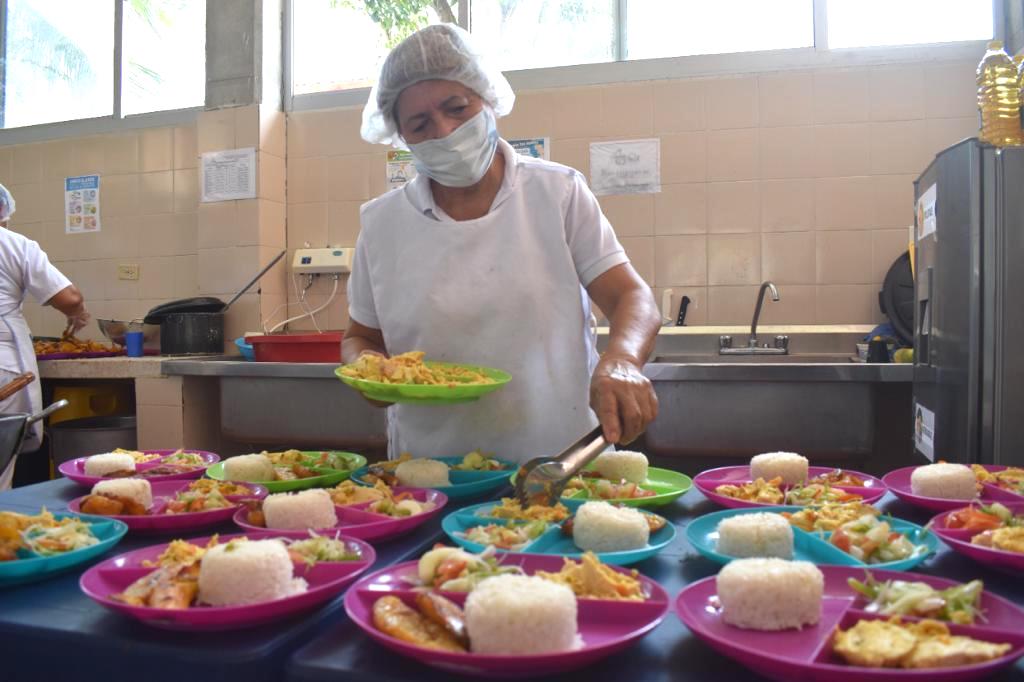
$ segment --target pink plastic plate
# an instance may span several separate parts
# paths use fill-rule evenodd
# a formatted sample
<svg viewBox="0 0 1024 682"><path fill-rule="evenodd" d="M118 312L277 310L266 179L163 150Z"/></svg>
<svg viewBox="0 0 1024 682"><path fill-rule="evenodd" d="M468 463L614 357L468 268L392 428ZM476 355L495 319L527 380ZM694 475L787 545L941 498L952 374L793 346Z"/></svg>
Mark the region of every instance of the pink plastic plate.
<svg viewBox="0 0 1024 682"><path fill-rule="evenodd" d="M266 488L253 484L242 484L253 490L251 495L225 496L226 500L237 503L226 508L200 512L168 514L163 512L169 502L175 498L177 493L186 491L192 481L171 481L152 482L153 504L148 515L114 515L106 517L123 521L132 533L162 533L191 531L230 520L243 501L247 499L263 499L267 494ZM80 513L80 506L86 495L68 502L68 509L75 513Z"/></svg>
<svg viewBox="0 0 1024 682"><path fill-rule="evenodd" d="M410 492L415 500L422 502L434 502L435 508L413 516L397 518L371 512L366 509L371 503L335 507L339 523L335 527L327 529L317 529L318 533L331 533L340 532L347 536L367 540L380 540L389 539L408 532L421 525L441 512L447 503L447 496L433 489L400 487L391 488L395 493ZM296 538L308 538L308 530L289 530L269 529L247 523L247 510L243 508L236 511L233 517L236 524L247 531L258 532L272 532L277 536Z"/></svg>
<svg viewBox="0 0 1024 682"><path fill-rule="evenodd" d="M206 468L220 460L219 454L198 450L185 450L186 453L194 453L202 456L204 463L194 469L173 474L146 476L147 480L153 482L194 479L202 477ZM67 478L79 484L91 487L96 483L107 478L86 475L84 469L86 457L81 457L61 463L58 468L59 472ZM150 469L160 466L164 458L169 455L174 454L178 450L165 449L163 450L141 450L147 454L158 454L164 456L160 459L136 465L136 471L137 475Z"/></svg>
<svg viewBox="0 0 1024 682"><path fill-rule="evenodd" d="M79 584L84 593L102 606L128 615L154 627L176 630L229 630L246 628L278 620L313 608L329 601L375 562L376 556L371 546L359 540L342 536L338 537L360 552L361 560L348 562L320 562L311 567L303 563L294 564L294 576L307 580L308 590L303 593L271 601L242 606L226 607L193 606L187 609L165 609L131 606L111 598L112 594L120 593L136 580L155 570L142 565L142 561L155 561L168 544L157 545L116 556L92 567L82 575ZM251 539L265 539L279 536L271 532L245 535ZM209 537L187 540L192 544L206 546ZM243 535L230 535L220 537L221 544Z"/></svg>
<svg viewBox="0 0 1024 682"><path fill-rule="evenodd" d="M125 355L125 350L118 351L99 351L76 353L54 353L38 355L36 357L37 361L83 358L95 358L112 357Z"/></svg>
<svg viewBox="0 0 1024 682"><path fill-rule="evenodd" d="M932 511L947 511L961 508L967 505L971 500L955 500L917 495L912 492L911 481L911 476L914 470L918 468L912 466L894 470L885 475L882 479L895 496L915 506ZM1000 489L995 486L988 485L983 487L981 499L1006 500L1012 501L1022 499L1011 492ZM988 471L996 471L1006 468L1001 466L984 465Z"/></svg>
<svg viewBox="0 0 1024 682"><path fill-rule="evenodd" d="M979 532L962 529L946 528L946 519L953 510L942 513L933 518L930 524L932 531L953 550L990 567L1001 571L1017 574L1024 572L1024 553L1013 552L972 544L971 539ZM1014 502L999 502L1011 510L1015 516L1024 515L1024 500ZM962 505L957 509L962 508L967 505Z"/></svg>
<svg viewBox="0 0 1024 682"><path fill-rule="evenodd" d="M949 625L952 633L998 643L1009 643L1014 647L1007 655L984 663L940 669L915 669L867 668L847 664L832 652L832 634L836 626L846 629L862 619L877 619L883 617L862 611L865 601L846 585L849 577L864 579L864 568L832 566L819 566L825 577L825 591L820 622L814 626L774 632L739 629L723 622L720 609L715 602L716 585L714 576L690 584L681 591L675 601L676 614L696 636L714 649L762 675L775 679L830 682L900 682L912 680L933 682L984 678L1009 665L1024 654L1024 633L1019 632L1024 612L1012 603L986 591L981 599L987 620L983 625L965 626ZM941 589L956 584L946 579L914 574L913 578ZM893 571L872 570L876 580L907 579L907 574Z"/></svg>
<svg viewBox="0 0 1024 682"><path fill-rule="evenodd" d="M413 645L380 632L373 624L372 609L377 599L388 594L395 595L411 606L416 592L417 562L413 561L391 566L368 575L355 584L345 595L345 608L350 618L369 636L386 647L429 666L471 675L494 677L531 677L581 668L626 647L653 629L664 619L669 607L668 596L660 584L640 575L648 599L643 602L612 601L579 599L578 604L578 628L584 644L579 650L537 655L484 655L433 650ZM540 570L558 572L564 564L563 557L525 554L504 554L501 560L502 565L519 565L528 575ZM464 604L466 594L441 592L460 605ZM629 570L612 567L621 572Z"/></svg>
<svg viewBox="0 0 1024 682"><path fill-rule="evenodd" d="M739 485L752 481L749 465L712 468L699 474L693 480L694 485L708 499L720 505L730 508L741 508L767 506L779 506L778 504L760 503L736 499L715 493L715 489L719 486L725 484ZM872 503L882 498L886 492L886 485L879 479L866 474L850 470L843 470L862 479L866 484L862 487L837 486L833 487L861 496L864 503ZM808 467L809 478L834 471L835 467ZM790 487L783 486L784 491Z"/></svg>

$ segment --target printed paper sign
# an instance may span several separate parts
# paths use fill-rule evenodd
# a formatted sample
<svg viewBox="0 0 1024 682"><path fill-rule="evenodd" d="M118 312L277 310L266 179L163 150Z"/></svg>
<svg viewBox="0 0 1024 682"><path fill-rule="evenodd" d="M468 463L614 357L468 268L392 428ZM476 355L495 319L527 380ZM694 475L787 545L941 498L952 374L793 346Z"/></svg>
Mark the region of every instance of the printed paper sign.
<svg viewBox="0 0 1024 682"><path fill-rule="evenodd" d="M917 204L918 241L936 232L936 200L937 194L936 185L932 184L919 198Z"/></svg>
<svg viewBox="0 0 1024 682"><path fill-rule="evenodd" d="M256 152L255 147L233 150L202 153L201 170L201 201L205 203L232 200L256 198Z"/></svg>
<svg viewBox="0 0 1024 682"><path fill-rule="evenodd" d="M100 231L101 227L100 216L100 179L98 175L65 177L65 227L68 234Z"/></svg>
<svg viewBox="0 0 1024 682"><path fill-rule="evenodd" d="M915 407L914 437L916 449L927 457L930 461L934 461L935 416L934 412L916 402Z"/></svg>
<svg viewBox="0 0 1024 682"><path fill-rule="evenodd" d="M389 150L386 156L386 177L387 189L391 190L403 186L414 178L417 174L412 155L408 150ZM549 138L529 138L525 139L508 140L509 144L521 155L550 160L550 143Z"/></svg>
<svg viewBox="0 0 1024 682"><path fill-rule="evenodd" d="M596 195L648 193L660 193L660 139L643 139L628 141L598 142L590 144L591 188Z"/></svg>
<svg viewBox="0 0 1024 682"><path fill-rule="evenodd" d="M403 186L414 178L417 173L413 161L411 152L404 150L391 150L387 152L386 169L386 179L388 191Z"/></svg>

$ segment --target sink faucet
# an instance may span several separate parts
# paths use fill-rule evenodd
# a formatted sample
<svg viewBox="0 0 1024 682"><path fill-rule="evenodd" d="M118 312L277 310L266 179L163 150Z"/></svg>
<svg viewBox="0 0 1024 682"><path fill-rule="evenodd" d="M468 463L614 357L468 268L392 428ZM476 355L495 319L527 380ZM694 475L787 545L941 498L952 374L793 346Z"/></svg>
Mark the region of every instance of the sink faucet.
<svg viewBox="0 0 1024 682"><path fill-rule="evenodd" d="M750 338L746 347L732 348L732 336L724 335L720 337L720 355L739 355L770 354L775 355L788 354L788 336L775 336L774 346L770 346L766 343L762 346L758 346L757 327L763 304L766 291L770 291L773 301L780 301L780 296L776 287L771 281L765 281L760 286L751 326Z"/></svg>
<svg viewBox="0 0 1024 682"><path fill-rule="evenodd" d="M766 291L770 290L772 301L779 301L780 297L776 287L771 281L766 281L761 284L758 295L751 326L751 332L749 342L750 347L757 347L757 336L756 331L763 304L764 298Z"/></svg>

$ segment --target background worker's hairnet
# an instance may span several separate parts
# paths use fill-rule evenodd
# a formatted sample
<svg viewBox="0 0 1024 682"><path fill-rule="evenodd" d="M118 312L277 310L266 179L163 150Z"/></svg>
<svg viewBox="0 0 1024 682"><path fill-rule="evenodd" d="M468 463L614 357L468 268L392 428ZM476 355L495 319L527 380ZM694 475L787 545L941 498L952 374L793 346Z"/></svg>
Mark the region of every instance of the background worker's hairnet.
<svg viewBox="0 0 1024 682"><path fill-rule="evenodd" d="M497 118L506 115L512 110L515 97L510 85L499 69L495 66L474 47L471 36L464 30L452 24L439 24L426 27L409 36L393 49L384 62L379 78L372 89L362 117L361 135L367 142L389 144L405 149L394 115L395 104L404 89L421 81L438 79L458 82L475 91L493 110Z"/></svg>
<svg viewBox="0 0 1024 682"><path fill-rule="evenodd" d="M15 211L15 201L13 196L6 187L0 184L0 221L8 220Z"/></svg>

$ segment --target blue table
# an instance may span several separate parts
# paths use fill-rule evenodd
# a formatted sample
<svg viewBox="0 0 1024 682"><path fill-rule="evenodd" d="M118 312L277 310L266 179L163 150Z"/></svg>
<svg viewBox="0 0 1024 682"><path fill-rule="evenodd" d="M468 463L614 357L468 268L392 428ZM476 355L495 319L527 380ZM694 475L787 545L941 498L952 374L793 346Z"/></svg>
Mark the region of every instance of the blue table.
<svg viewBox="0 0 1024 682"><path fill-rule="evenodd" d="M287 660L296 650L345 618L340 597L317 611L274 624L243 631L199 634L164 631L151 628L101 607L79 591L78 580L87 565L48 581L0 590L0 678L3 682L78 680L84 682L95 680L167 681L214 680L243 680L247 682L284 679ZM42 505L53 511L65 510L67 502L85 493L86 489L62 479L0 493L0 509L35 513ZM373 543L378 555L376 567L402 561L425 552L440 534L440 519L435 519L408 536L384 543ZM128 535L111 551L111 555L167 541L175 536ZM239 532L237 526L230 523L198 532L194 535Z"/></svg>
<svg viewBox="0 0 1024 682"><path fill-rule="evenodd" d="M674 614L670 612L664 622L634 646L578 673L549 679L584 679L588 682L735 680L758 680L762 678L714 651L690 634ZM297 682L353 680L369 682L435 681L465 679L419 665L373 642L343 615L324 631L294 654L288 667L288 679ZM717 573L720 566L702 557L688 545L683 530L690 519L720 509L694 489L673 504L658 510L679 526L679 532L673 544L657 556L634 567L661 583L673 598L686 584ZM987 569L943 547L942 551L923 565L920 572L962 581L982 578L987 589L1024 605L1024 580ZM895 516L918 523L925 523L932 515L905 504L890 495L879 506ZM1014 668L993 679L1003 682L1024 679L1024 662L1019 662Z"/></svg>

